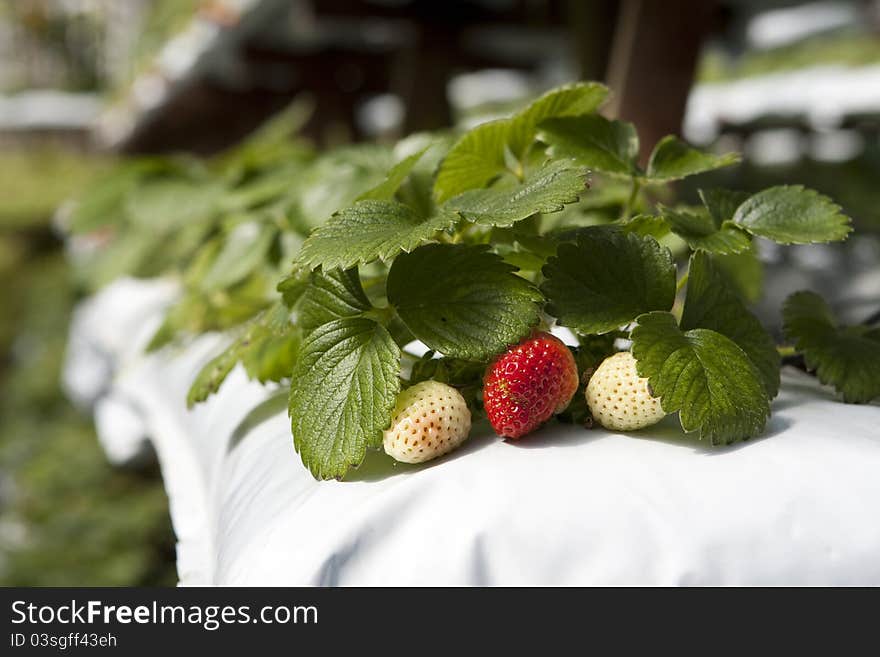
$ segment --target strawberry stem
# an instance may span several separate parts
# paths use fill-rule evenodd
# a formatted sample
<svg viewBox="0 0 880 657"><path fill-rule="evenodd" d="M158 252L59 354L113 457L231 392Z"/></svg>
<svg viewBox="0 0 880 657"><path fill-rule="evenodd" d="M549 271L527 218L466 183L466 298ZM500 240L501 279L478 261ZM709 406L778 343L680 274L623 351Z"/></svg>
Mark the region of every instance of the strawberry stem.
<svg viewBox="0 0 880 657"><path fill-rule="evenodd" d="M676 287L676 294L682 291L687 283L689 278L689 270L687 270L678 281Z"/></svg>
<svg viewBox="0 0 880 657"><path fill-rule="evenodd" d="M635 204L641 188L641 184L638 178L633 178L632 181L631 192L621 212L621 220L625 221L629 219L631 215L632 209Z"/></svg>

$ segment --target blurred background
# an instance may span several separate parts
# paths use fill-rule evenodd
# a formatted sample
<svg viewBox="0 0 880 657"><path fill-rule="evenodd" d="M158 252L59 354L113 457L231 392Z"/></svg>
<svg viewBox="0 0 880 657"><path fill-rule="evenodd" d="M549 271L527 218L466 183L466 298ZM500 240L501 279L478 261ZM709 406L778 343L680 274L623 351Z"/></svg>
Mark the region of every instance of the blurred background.
<svg viewBox="0 0 880 657"><path fill-rule="evenodd" d="M0 0L0 277L0 535L0 585L174 585L174 540L159 471L149 455L112 467L94 434L86 403L74 408L59 386L70 314L75 304L109 277L77 275L64 235L70 203L87 186L118 181L121 164L131 156L181 152L204 158L226 151L283 108L294 118L302 143L318 148L363 141L390 142L413 131L472 125L504 113L552 86L579 78L605 81L615 93L607 112L637 124L645 150L669 132L707 149L744 152L743 165L699 180L749 190L794 180L829 194L855 219L857 234L844 244L775 249L763 244L758 259L743 260L744 282L767 280L750 295L765 323L778 328L778 305L790 290L808 287L825 294L848 321L862 321L880 305L880 0L797 2L745 0L447 0ZM680 187L680 198L694 198L694 188Z"/></svg>

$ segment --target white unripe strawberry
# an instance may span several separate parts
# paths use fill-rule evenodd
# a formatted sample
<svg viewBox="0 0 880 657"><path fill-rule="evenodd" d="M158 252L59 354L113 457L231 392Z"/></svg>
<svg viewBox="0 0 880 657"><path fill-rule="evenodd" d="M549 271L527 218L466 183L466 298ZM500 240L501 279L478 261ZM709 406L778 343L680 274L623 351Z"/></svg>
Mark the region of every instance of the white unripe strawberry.
<svg viewBox="0 0 880 657"><path fill-rule="evenodd" d="M653 425L665 416L658 398L653 397L647 379L639 377L636 367L636 361L630 352L620 352L605 359L594 372L586 388L586 400L594 420L606 428L615 431L632 431Z"/></svg>
<svg viewBox="0 0 880 657"><path fill-rule="evenodd" d="M419 383L401 392L397 400L390 428L385 431L383 443L385 452L398 461L406 463L421 463L443 455L457 448L468 436L471 426L471 414L463 397L456 389L443 383L430 380Z"/></svg>

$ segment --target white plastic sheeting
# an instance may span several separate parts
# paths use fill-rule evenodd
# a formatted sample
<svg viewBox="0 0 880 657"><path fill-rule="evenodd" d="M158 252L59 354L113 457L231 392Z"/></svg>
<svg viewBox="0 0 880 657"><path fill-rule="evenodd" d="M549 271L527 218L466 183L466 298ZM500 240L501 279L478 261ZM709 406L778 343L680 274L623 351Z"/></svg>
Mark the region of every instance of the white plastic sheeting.
<svg viewBox="0 0 880 657"><path fill-rule="evenodd" d="M743 124L769 116L802 117L816 129L823 130L839 127L847 116L861 113L874 114L880 106L880 66L851 67L832 65L824 65L746 78L729 82L698 84L689 95L683 129L686 139L699 143L706 143L717 137L723 124Z"/></svg>
<svg viewBox="0 0 880 657"><path fill-rule="evenodd" d="M150 437L160 459L178 540L178 567L181 584L286 585L751 584L880 585L880 406L843 406L809 376L788 370L765 437L728 448L709 448L680 433L673 417L648 430L627 436L554 425L516 444L505 443L479 425L464 448L428 467L396 466L382 455L374 454L344 482L314 482L292 448L284 391L253 384L237 368L217 395L190 413L185 410L185 394L194 373L223 345L220 336L205 336L184 349L150 356L137 355L138 331L111 338L106 318L113 317L117 329L133 325L122 318L140 316L134 323L146 330L145 307L158 314L156 299L168 291L166 284L120 281L86 304L74 325L67 382L73 390L90 357L77 354L93 341L91 352L116 356L104 394L138 410L143 431L132 431L131 421L99 423L103 444L117 444L139 433Z"/></svg>

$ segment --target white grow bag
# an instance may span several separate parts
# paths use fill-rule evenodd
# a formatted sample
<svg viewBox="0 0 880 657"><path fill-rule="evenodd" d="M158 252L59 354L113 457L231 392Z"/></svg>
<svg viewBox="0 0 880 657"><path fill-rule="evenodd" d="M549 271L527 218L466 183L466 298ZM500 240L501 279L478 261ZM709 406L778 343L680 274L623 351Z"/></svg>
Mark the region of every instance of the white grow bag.
<svg viewBox="0 0 880 657"><path fill-rule="evenodd" d="M185 407L186 392L195 373L223 345L221 336L205 336L181 351L144 356L139 351L174 291L168 283L124 280L113 284L81 307L73 325L66 384L76 399L98 398L98 432L111 457L136 453L142 436L153 442L161 464L177 538L180 584L279 585L524 585L533 584L752 585L880 585L880 407L843 405L808 375L787 370L764 438L727 448L710 448L680 433L673 417L641 433L626 435L554 424L516 444L505 443L480 426L461 450L426 467L394 466L385 455L374 454L346 482L315 482L293 451L284 391L248 382L239 367L214 397L189 413ZM102 357L106 380L96 385Z"/></svg>

